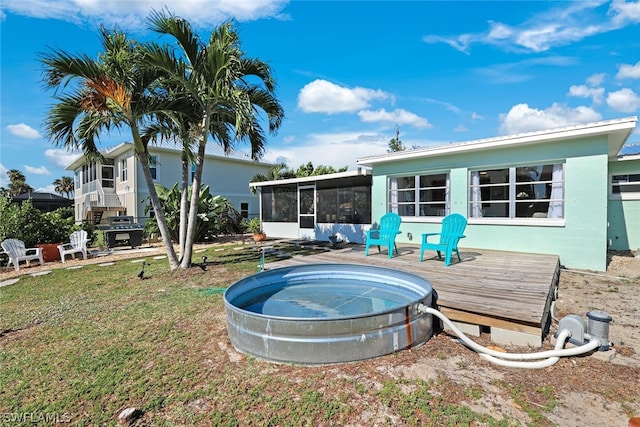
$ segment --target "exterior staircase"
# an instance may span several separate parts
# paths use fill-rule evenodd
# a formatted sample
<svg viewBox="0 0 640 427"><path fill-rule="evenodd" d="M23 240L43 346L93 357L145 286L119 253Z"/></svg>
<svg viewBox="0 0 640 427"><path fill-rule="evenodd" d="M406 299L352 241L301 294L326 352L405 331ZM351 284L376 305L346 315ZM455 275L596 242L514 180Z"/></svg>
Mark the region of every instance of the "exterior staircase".
<svg viewBox="0 0 640 427"><path fill-rule="evenodd" d="M126 209L122 204L116 193L105 193L101 186L98 186L97 191L94 191L85 195L83 219L84 218L86 222L96 225L100 224L105 212L113 211L114 212L126 213Z"/></svg>

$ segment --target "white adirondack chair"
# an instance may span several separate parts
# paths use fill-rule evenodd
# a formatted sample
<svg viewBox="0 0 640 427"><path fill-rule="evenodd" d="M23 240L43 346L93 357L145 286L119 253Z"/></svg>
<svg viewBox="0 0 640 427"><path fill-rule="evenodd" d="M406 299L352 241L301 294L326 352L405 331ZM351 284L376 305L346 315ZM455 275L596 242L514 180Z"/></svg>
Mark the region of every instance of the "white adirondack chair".
<svg viewBox="0 0 640 427"><path fill-rule="evenodd" d="M70 236L70 243L63 244L58 246L62 262L65 263L65 255L71 255L72 259L76 257L76 254L82 254L83 259L87 260L87 244L90 240L86 231L84 230L79 230L73 232Z"/></svg>
<svg viewBox="0 0 640 427"><path fill-rule="evenodd" d="M6 239L0 245L9 258L8 266L9 265L13 264L15 271L19 271L19 263L23 260L28 266L32 260L38 260L42 266L44 262L41 248L26 248L23 241L16 239Z"/></svg>

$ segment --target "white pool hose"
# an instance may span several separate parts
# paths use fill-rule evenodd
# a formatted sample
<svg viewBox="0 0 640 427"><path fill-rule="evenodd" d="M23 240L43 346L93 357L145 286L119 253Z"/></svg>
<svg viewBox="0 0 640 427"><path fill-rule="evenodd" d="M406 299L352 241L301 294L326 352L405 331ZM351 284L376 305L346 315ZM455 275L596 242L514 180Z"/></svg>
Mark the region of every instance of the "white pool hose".
<svg viewBox="0 0 640 427"><path fill-rule="evenodd" d="M453 331L466 346L479 353L480 356L491 362L502 366L533 369L537 369L547 367L554 364L562 357L573 356L590 352L596 349L600 346L600 340L592 338L588 343L573 348L565 349L563 347L571 334L569 330L563 330L559 332L556 343L555 348L552 350L530 353L507 353L494 350L487 348L476 343L470 339L461 331L442 313L434 309L423 304L419 304L417 308L419 312L427 314L432 314L440 319Z"/></svg>

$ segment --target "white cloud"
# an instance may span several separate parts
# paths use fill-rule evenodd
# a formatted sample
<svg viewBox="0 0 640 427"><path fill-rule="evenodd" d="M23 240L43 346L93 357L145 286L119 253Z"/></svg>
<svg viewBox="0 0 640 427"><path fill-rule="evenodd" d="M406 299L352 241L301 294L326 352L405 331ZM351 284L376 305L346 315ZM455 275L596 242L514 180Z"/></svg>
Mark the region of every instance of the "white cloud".
<svg viewBox="0 0 640 427"><path fill-rule="evenodd" d="M384 108L378 111L364 110L359 112L358 115L363 122L388 122L396 124L407 124L417 128L428 128L432 127L428 120L408 111L401 109L395 109L397 110L387 112Z"/></svg>
<svg viewBox="0 0 640 427"><path fill-rule="evenodd" d="M481 115L475 112L472 112L471 115L472 120L484 120L484 117Z"/></svg>
<svg viewBox="0 0 640 427"><path fill-rule="evenodd" d="M610 92L607 96L606 101L609 106L615 110L626 113L631 113L637 111L640 107L640 97L632 90L628 88L625 88L615 92Z"/></svg>
<svg viewBox="0 0 640 427"><path fill-rule="evenodd" d="M34 190L37 192L50 193L55 194L55 188L56 186L52 184L49 185L45 187L39 187Z"/></svg>
<svg viewBox="0 0 640 427"><path fill-rule="evenodd" d="M318 79L304 86L301 90L298 96L298 106L302 111L310 113L315 112L331 114L349 112L354 112L369 107L370 101L388 99L390 95L380 90L376 90L358 87L352 89L336 85L328 81Z"/></svg>
<svg viewBox="0 0 640 427"><path fill-rule="evenodd" d="M12 134L18 137L28 139L37 139L41 137L41 136L37 130L28 125L23 123L13 124L7 125L7 130Z"/></svg>
<svg viewBox="0 0 640 427"><path fill-rule="evenodd" d="M606 75L605 73L597 73L587 78L587 84L591 87L595 87L600 86L603 82Z"/></svg>
<svg viewBox="0 0 640 427"><path fill-rule="evenodd" d="M470 33L447 37L435 35L423 36L424 43L446 43L455 49L468 54L472 44L476 43L496 46L508 50L542 52L554 47L567 45L597 34L609 32L640 21L640 2L627 2L613 1L606 14L601 6L607 2L603 0L585 2L572 2L548 3L553 6L545 11L532 16L526 21L513 25L491 21L487 30L480 33Z"/></svg>
<svg viewBox="0 0 640 427"><path fill-rule="evenodd" d="M565 56L548 56L550 57L532 58L510 63L500 63L481 68L476 69L476 72L483 76L495 84L506 84L523 82L534 78L538 76L530 71L532 67L562 67L571 66L576 64L576 58Z"/></svg>
<svg viewBox="0 0 640 427"><path fill-rule="evenodd" d="M67 151L62 149L47 149L44 153L45 157L54 165L60 167L65 168L78 158L82 154Z"/></svg>
<svg viewBox="0 0 640 427"><path fill-rule="evenodd" d="M266 17L276 17L282 19L289 19L280 13L289 0L188 0L167 2L166 0L126 1L120 0L59 0L55 1L35 0L3 0L3 12L9 12L21 15L44 19L53 18L81 24L87 24L93 26L98 22L107 26L116 25L120 28L126 30L134 30L146 28L146 19L152 10L164 10L168 3L172 12L190 22L195 27L209 27L213 24L217 24L232 18L238 21L248 21Z"/></svg>
<svg viewBox="0 0 640 427"><path fill-rule="evenodd" d="M44 166L37 167L26 165L24 165L26 172L31 174L38 175L51 175L51 172Z"/></svg>
<svg viewBox="0 0 640 427"><path fill-rule="evenodd" d="M624 2L626 1L612 1L609 12L613 16L613 20L619 27L628 23L636 23L640 22L640 2L638 1Z"/></svg>
<svg viewBox="0 0 640 427"><path fill-rule="evenodd" d="M602 102L604 94L604 88L597 88L589 87L585 85L572 85L569 90L569 95L571 96L583 98L591 98L594 104L599 104Z"/></svg>
<svg viewBox="0 0 640 427"><path fill-rule="evenodd" d="M0 165L0 187L4 187L6 188L10 182L8 177L7 174L8 170L1 162Z"/></svg>
<svg viewBox="0 0 640 427"><path fill-rule="evenodd" d="M514 134L585 123L601 120L602 116L596 111L588 107L581 106L576 108L571 108L555 103L552 106L544 110L531 108L526 104L520 104L513 106L508 113L499 115L501 123L500 130L500 134Z"/></svg>
<svg viewBox="0 0 640 427"><path fill-rule="evenodd" d="M281 146L267 149L264 160L270 162L285 161L290 168L295 168L310 161L316 166L322 165L331 166L337 169L346 166L352 171L357 167L356 160L361 157L386 153L391 137L373 132L347 132L345 133L320 133L306 135L303 141L289 147Z"/></svg>
<svg viewBox="0 0 640 427"><path fill-rule="evenodd" d="M640 79L640 60L634 65L626 64L622 64L619 68L618 72L615 79L623 79L627 78L632 79Z"/></svg>

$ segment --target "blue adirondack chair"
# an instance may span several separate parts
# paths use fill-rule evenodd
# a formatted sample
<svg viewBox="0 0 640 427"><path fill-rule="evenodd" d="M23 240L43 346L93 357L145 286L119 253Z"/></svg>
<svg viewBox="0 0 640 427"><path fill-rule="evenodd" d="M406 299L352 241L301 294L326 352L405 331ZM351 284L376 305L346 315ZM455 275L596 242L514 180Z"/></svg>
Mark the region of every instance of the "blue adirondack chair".
<svg viewBox="0 0 640 427"><path fill-rule="evenodd" d="M387 213L380 218L380 226L378 229L366 230L366 239L365 256L369 256L369 249L370 245L376 245L378 248L379 253L380 251L380 246L388 246L388 257L392 259L394 248L397 255L398 251L395 242L395 238L400 232L401 217L397 214L393 213Z"/></svg>
<svg viewBox="0 0 640 427"><path fill-rule="evenodd" d="M422 263L424 250L433 250L437 252L439 260L441 257L441 252L445 252L445 266L449 266L451 261L452 252L456 252L459 263L461 260L458 248L458 243L460 239L465 237L463 233L467 225L467 221L465 217L459 214L454 213L447 216L443 219L441 233L428 233L422 234L422 240L420 252L420 260ZM439 242L428 242L429 236L440 236Z"/></svg>

